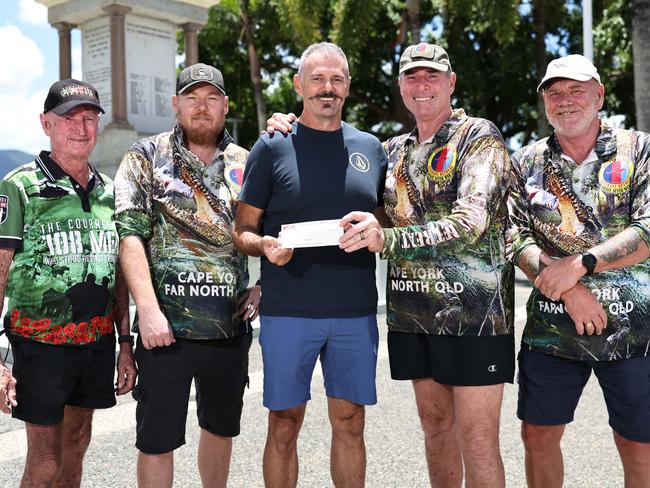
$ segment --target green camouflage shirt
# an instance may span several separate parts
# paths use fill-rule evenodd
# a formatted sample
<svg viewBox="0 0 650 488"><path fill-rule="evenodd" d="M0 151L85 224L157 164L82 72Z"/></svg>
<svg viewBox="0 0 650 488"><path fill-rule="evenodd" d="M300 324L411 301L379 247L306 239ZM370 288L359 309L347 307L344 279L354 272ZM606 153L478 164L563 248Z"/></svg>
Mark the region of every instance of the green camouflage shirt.
<svg viewBox="0 0 650 488"><path fill-rule="evenodd" d="M579 165L564 155L555 136L530 144L513 154L514 179L510 197L511 226L508 239L513 262L517 262L523 250L532 245L538 246L551 256L562 257L582 253L629 227L636 229L645 241L650 244L650 188L648 184L648 163L650 155L650 134L610 128L601 122L601 130L593 154ZM650 346L650 265L647 261L622 269L585 276L581 280L601 302L608 316L608 324L602 335L577 335L574 324L561 301L552 301L534 289L528 300L526 325L523 340L531 348L547 354L582 360L613 360L648 354Z"/></svg>
<svg viewBox="0 0 650 488"><path fill-rule="evenodd" d="M246 332L247 328L236 312L236 302L248 283L247 259L234 248L231 235L235 214L235 203L240 190L248 152L232 143L230 135L225 131L214 160L207 166L184 146L182 130L177 126L174 130L140 140L126 154L116 175L116 219L120 239L130 236L140 236L146 244L152 280L162 310L170 321L175 337L194 339L216 339L237 336Z"/></svg>
<svg viewBox="0 0 650 488"><path fill-rule="evenodd" d="M0 247L15 249L7 283L8 311L4 326L16 340L32 340L48 344L81 345L94 348L107 347L113 344L113 325L112 311L114 299L115 265L117 259L118 241L114 219L114 198L112 180L91 168L91 176L86 191L64 172L50 156L49 152L43 151L35 160L10 172L0 184Z"/></svg>
<svg viewBox="0 0 650 488"><path fill-rule="evenodd" d="M389 162L384 199L386 212L395 227L385 230L383 257L390 260L387 283L388 314L387 319L389 330L442 335L466 335L475 336L512 334L514 297L513 267L504 259L505 247L504 230L507 219L506 200L510 167L509 157L502 136L493 124L487 120L467 117L462 109L456 110L431 140L418 145L415 132L390 139L385 144Z"/></svg>

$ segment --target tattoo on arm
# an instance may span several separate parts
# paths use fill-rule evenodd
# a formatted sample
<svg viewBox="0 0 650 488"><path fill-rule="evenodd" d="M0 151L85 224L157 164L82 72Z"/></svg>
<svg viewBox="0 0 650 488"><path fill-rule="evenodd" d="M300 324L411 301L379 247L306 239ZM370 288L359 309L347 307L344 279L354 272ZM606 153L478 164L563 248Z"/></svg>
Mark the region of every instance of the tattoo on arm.
<svg viewBox="0 0 650 488"><path fill-rule="evenodd" d="M602 249L598 256L608 263L613 263L620 259L632 254L637 251L642 240L639 234L634 232L625 238L617 239L616 237L611 239L613 241L609 247L604 243Z"/></svg>
<svg viewBox="0 0 650 488"><path fill-rule="evenodd" d="M542 250L535 246L530 246L523 251L517 263L520 268L527 276L532 283L541 272L545 266L540 259Z"/></svg>
<svg viewBox="0 0 650 488"><path fill-rule="evenodd" d="M644 261L650 254L648 246L636 229L632 228L627 228L604 242L594 247L590 251L598 260L595 271L599 272L628 267Z"/></svg>

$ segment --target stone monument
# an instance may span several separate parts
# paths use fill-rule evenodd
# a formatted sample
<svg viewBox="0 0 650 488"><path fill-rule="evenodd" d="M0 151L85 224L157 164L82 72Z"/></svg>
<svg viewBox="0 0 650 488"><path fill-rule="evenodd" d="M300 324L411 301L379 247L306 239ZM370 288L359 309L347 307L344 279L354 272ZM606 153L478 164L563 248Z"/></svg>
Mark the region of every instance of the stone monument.
<svg viewBox="0 0 650 488"><path fill-rule="evenodd" d="M173 125L174 117L170 98L175 92L175 57L177 48L176 37L178 29L183 29L186 65L198 62L197 32L207 21L209 7L218 4L219 0L65 0L35 0L48 8L48 22L59 31L59 77L63 79L71 77L71 28L81 29L82 57L82 79L93 84L99 91L101 104L107 112L101 118L99 139L90 161L99 169L113 177L122 157L134 141L141 137L167 130Z"/></svg>

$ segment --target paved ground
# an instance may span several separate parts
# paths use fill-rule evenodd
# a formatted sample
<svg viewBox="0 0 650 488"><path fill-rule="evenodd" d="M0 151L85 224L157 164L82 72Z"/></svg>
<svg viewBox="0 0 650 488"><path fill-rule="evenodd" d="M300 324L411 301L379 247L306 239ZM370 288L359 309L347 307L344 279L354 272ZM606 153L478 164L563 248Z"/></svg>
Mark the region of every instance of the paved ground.
<svg viewBox="0 0 650 488"><path fill-rule="evenodd" d="M371 488L412 488L428 486L422 442L410 383L390 381L385 338L385 327L381 327L382 337L378 366L379 404L367 409L366 439L368 455L367 486ZM597 383L591 379L576 413L576 421L568 427L564 440L567 488L611 488L623 486L622 471L608 425L604 403ZM115 408L97 412L94 425L94 437L85 461L83 487L135 487L135 465L136 451L134 447L135 404L129 396L121 399ZM260 349L256 340L251 350L251 384L246 393L242 424L242 434L235 442L229 487L250 488L262 487L261 461L266 429L266 411L261 405L262 381ZM320 372L317 366L312 387L312 397L299 442L300 472L299 487L319 488L332 486L329 476L329 428ZM522 445L519 436L519 422L515 417L516 387L507 384L502 413L501 442L508 487L525 487ZM2 415L0 419L0 444L2 451L0 463L0 487L18 486L23 467L25 436L22 423ZM198 439L194 404L192 400L187 425L187 444L176 452L175 487L199 487L200 483L195 464L195 455ZM517 290L518 308L518 331L522 330L523 304L528 291L520 285ZM383 326L384 315L379 319Z"/></svg>

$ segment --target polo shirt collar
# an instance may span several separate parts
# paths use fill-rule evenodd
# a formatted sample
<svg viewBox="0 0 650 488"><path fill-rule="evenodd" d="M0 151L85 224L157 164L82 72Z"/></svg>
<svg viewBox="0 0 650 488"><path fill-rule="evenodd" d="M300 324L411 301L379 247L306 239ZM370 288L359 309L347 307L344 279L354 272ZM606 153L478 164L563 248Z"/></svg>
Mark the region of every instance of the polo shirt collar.
<svg viewBox="0 0 650 488"><path fill-rule="evenodd" d="M59 180L66 177L71 178L50 156L50 151L41 151L37 157L36 162L48 179L52 182ZM91 172L91 180L94 176L95 181L95 185L99 184L104 185L104 181L98 171L88 162Z"/></svg>

